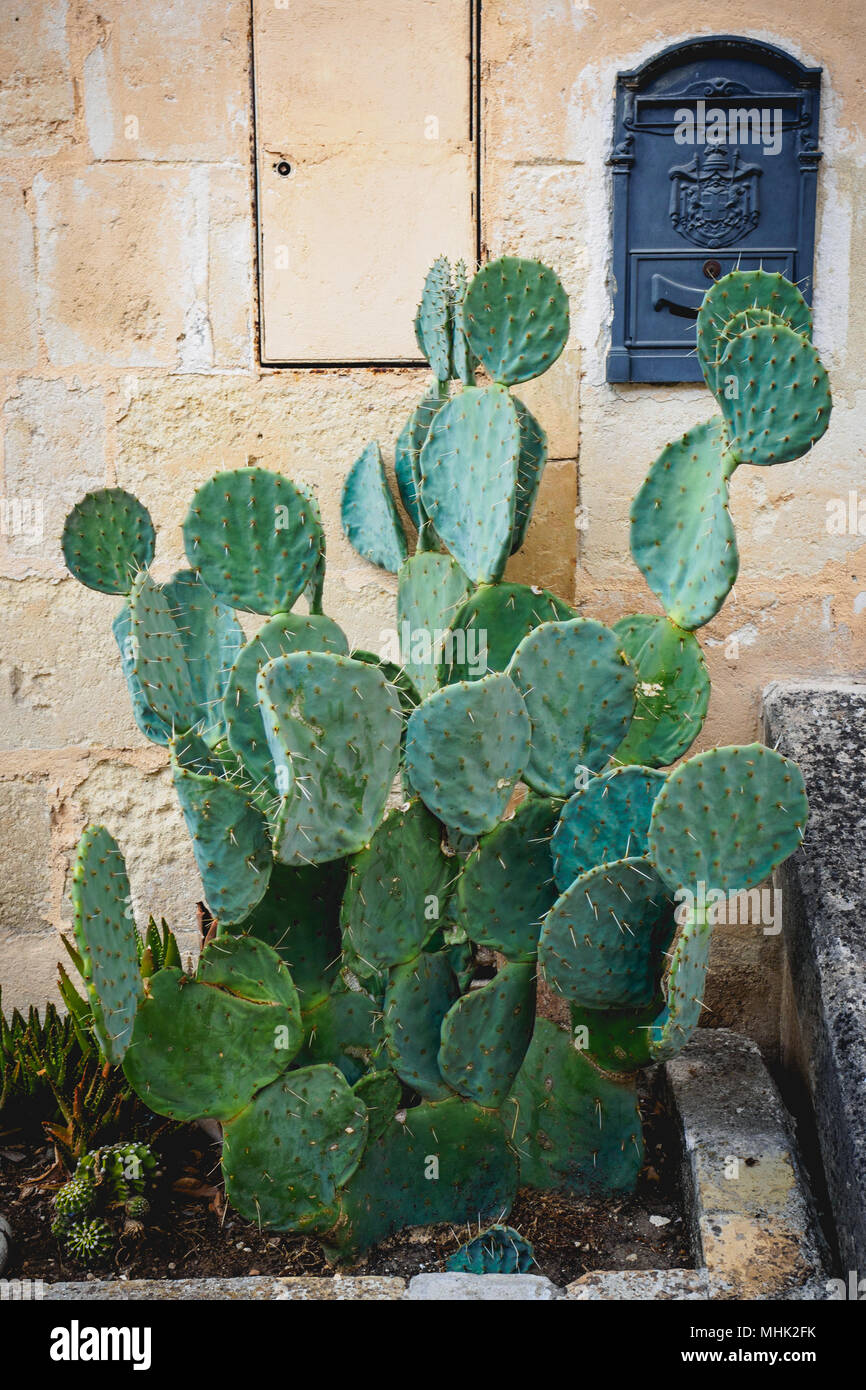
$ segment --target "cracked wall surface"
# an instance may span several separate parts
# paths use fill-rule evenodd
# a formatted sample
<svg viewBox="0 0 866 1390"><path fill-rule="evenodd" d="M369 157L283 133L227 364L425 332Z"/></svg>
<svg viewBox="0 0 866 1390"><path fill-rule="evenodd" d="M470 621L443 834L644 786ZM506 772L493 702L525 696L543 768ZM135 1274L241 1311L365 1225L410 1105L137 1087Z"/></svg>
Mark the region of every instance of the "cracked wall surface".
<svg viewBox="0 0 866 1390"><path fill-rule="evenodd" d="M200 888L160 750L146 744L132 722L109 628L118 602L82 588L63 572L58 540L68 507L89 487L115 483L139 493L159 526L156 576L165 578L181 559L180 523L193 487L216 469L256 461L312 484L320 497L328 539L327 607L356 645L373 646L392 624L395 581L354 556L339 531L339 494L345 471L371 436L389 447L423 388L425 373L416 369L263 370L257 366L248 0L9 0L0 13L0 230L6 271L0 314L0 420L4 499L42 503L43 536L0 534L0 795L5 832L0 914L0 974L5 1002L42 1002L52 990L58 931L68 920L68 866L75 839L88 818L105 822L129 856L137 917L164 914L191 945ZM669 439L714 412L703 386L607 386L602 372L610 322L610 176L607 167L615 75L668 44L704 33L729 32L767 39L824 68L814 333L831 372L836 408L829 433L805 460L735 473L731 501L741 549L741 577L724 611L702 634L714 685L700 746L757 737L760 691L770 680L820 675L863 676L866 626L866 483L864 479L866 319L851 309L862 297L866 268L857 254L866 214L863 65L866 25L860 0L820 9L805 0L765 0L759 16L742 0L705 5L663 0L638 8L610 0L484 0L482 36L482 234L488 252L541 256L557 268L573 300L570 346L549 374L520 392L548 429L551 457L525 551L510 562L509 578L546 584L585 612L609 621L629 611L660 611L628 556L628 506L650 462ZM719 928L707 998L713 1022L744 1027L768 1046L774 1045L779 940L748 924ZM826 530L827 504L860 488L863 522L836 535ZM347 8L346 37L361 61L375 62ZM574 527L579 502L586 529Z"/></svg>

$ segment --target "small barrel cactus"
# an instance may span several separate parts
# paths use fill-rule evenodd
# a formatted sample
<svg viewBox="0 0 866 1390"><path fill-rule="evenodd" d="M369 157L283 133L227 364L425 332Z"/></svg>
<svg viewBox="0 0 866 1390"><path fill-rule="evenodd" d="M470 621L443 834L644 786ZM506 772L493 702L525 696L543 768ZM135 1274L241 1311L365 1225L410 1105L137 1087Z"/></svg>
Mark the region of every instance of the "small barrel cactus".
<svg viewBox="0 0 866 1390"><path fill-rule="evenodd" d="M74 1222L68 1229L65 1236L65 1246L70 1255L81 1264L103 1262L113 1250L115 1237L109 1224L102 1218L97 1217L87 1220Z"/></svg>
<svg viewBox="0 0 866 1390"><path fill-rule="evenodd" d="M90 1176L86 1174L77 1175L57 1191L54 1201L56 1215L55 1225L65 1230L74 1222L89 1215L95 1208L97 1198L96 1185Z"/></svg>
<svg viewBox="0 0 866 1390"><path fill-rule="evenodd" d="M496 1224L479 1233L477 1237L461 1246L446 1260L446 1270L453 1272L465 1272L482 1275L500 1273L527 1273L535 1263L533 1245L510 1226Z"/></svg>

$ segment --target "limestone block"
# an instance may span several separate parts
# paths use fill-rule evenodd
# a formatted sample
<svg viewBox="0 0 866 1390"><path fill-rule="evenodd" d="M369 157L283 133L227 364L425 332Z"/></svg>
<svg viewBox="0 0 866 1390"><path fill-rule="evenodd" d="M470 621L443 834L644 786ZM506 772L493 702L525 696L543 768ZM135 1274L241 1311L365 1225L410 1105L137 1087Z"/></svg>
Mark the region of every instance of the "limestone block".
<svg viewBox="0 0 866 1390"><path fill-rule="evenodd" d="M15 1007L25 1014L31 1005L43 1010L48 1000L64 1008L57 986L58 963L62 960L68 963L66 953L56 931L33 933L10 933L0 928L0 981L3 1011L7 1018Z"/></svg>
<svg viewBox="0 0 866 1390"><path fill-rule="evenodd" d="M3 871L0 875L0 932L8 939L13 934L37 935L45 932L48 923L49 863L50 829L48 801L44 784L38 781L4 780L0 782L0 820L3 826Z"/></svg>
<svg viewBox="0 0 866 1390"><path fill-rule="evenodd" d="M66 29L68 6L66 0L17 0L0 8L0 156L38 156L53 155L70 143L73 135L74 96Z"/></svg>
<svg viewBox="0 0 866 1390"><path fill-rule="evenodd" d="M0 579L0 603L4 617L0 632L0 747L11 749L59 748L74 745L129 747L148 747L134 723L111 624L121 600L87 589L71 578L59 583L33 578L15 582Z"/></svg>
<svg viewBox="0 0 866 1390"><path fill-rule="evenodd" d="M248 7L243 0L198 0L194 6L179 5L171 0L149 0L146 12L124 0L88 0L84 8L93 17L92 42L83 60L83 93L87 134L93 157L100 160L246 160L248 147L249 81L247 47Z"/></svg>
<svg viewBox="0 0 866 1390"><path fill-rule="evenodd" d="M129 164L94 165L77 173L38 173L34 180L39 272L39 308L50 360L59 367L85 363L122 367L163 367L195 370L213 367L213 335L208 313L208 287L211 273L219 285L223 275L210 264L222 254L220 241L210 244L211 172L205 165ZM224 175L215 175L215 204L219 210ZM233 255L230 239L222 249Z"/></svg>
<svg viewBox="0 0 866 1390"><path fill-rule="evenodd" d="M8 552L34 565L61 575L65 572L60 544L65 517L72 506L89 490L103 486L105 478L103 393L100 387L84 387L76 378L71 381L21 378L3 407L3 423ZM10 526L16 504L22 511L21 526ZM29 502L32 525L26 527L23 510Z"/></svg>
<svg viewBox="0 0 866 1390"><path fill-rule="evenodd" d="M4 249L4 292L0 309L0 367L25 370L33 366L36 359L38 343L33 226L18 182L0 183L0 242Z"/></svg>

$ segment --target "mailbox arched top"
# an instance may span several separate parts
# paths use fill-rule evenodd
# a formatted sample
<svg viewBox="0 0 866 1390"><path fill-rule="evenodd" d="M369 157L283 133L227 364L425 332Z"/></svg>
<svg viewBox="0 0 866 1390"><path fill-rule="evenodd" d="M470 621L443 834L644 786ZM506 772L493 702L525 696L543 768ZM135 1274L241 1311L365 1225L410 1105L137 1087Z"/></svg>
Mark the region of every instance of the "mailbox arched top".
<svg viewBox="0 0 866 1390"><path fill-rule="evenodd" d="M647 86L666 73L696 60L707 58L749 58L773 69L794 86L820 88L822 68L804 65L796 57L777 46L763 41L743 36L727 35L707 35L675 43L651 56L636 68L618 74L618 80L639 87Z"/></svg>
<svg viewBox="0 0 866 1390"><path fill-rule="evenodd" d="M725 34L701 36L663 48L635 69L617 75L615 118L610 159L613 199L613 321L606 377L613 382L683 382L700 380L693 321L711 281L735 268L777 271L798 285L811 300L815 233L821 69L807 66L776 44Z"/></svg>

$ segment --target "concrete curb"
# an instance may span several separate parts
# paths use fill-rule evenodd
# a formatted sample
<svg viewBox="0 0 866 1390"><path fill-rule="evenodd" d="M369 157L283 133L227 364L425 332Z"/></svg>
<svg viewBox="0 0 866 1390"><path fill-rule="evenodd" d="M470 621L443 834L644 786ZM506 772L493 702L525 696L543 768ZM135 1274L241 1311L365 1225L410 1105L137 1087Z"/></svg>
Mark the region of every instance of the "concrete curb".
<svg viewBox="0 0 866 1390"><path fill-rule="evenodd" d="M790 1121L754 1042L725 1030L700 1030L681 1055L664 1069L669 1099L682 1128L685 1196L697 1269L590 1272L561 1289L542 1276L423 1273L408 1280L376 1276L98 1281L46 1284L43 1297L50 1300L210 1300L545 1301L763 1299L819 1299L831 1296L822 1282L822 1255L809 1193L801 1181Z"/></svg>

